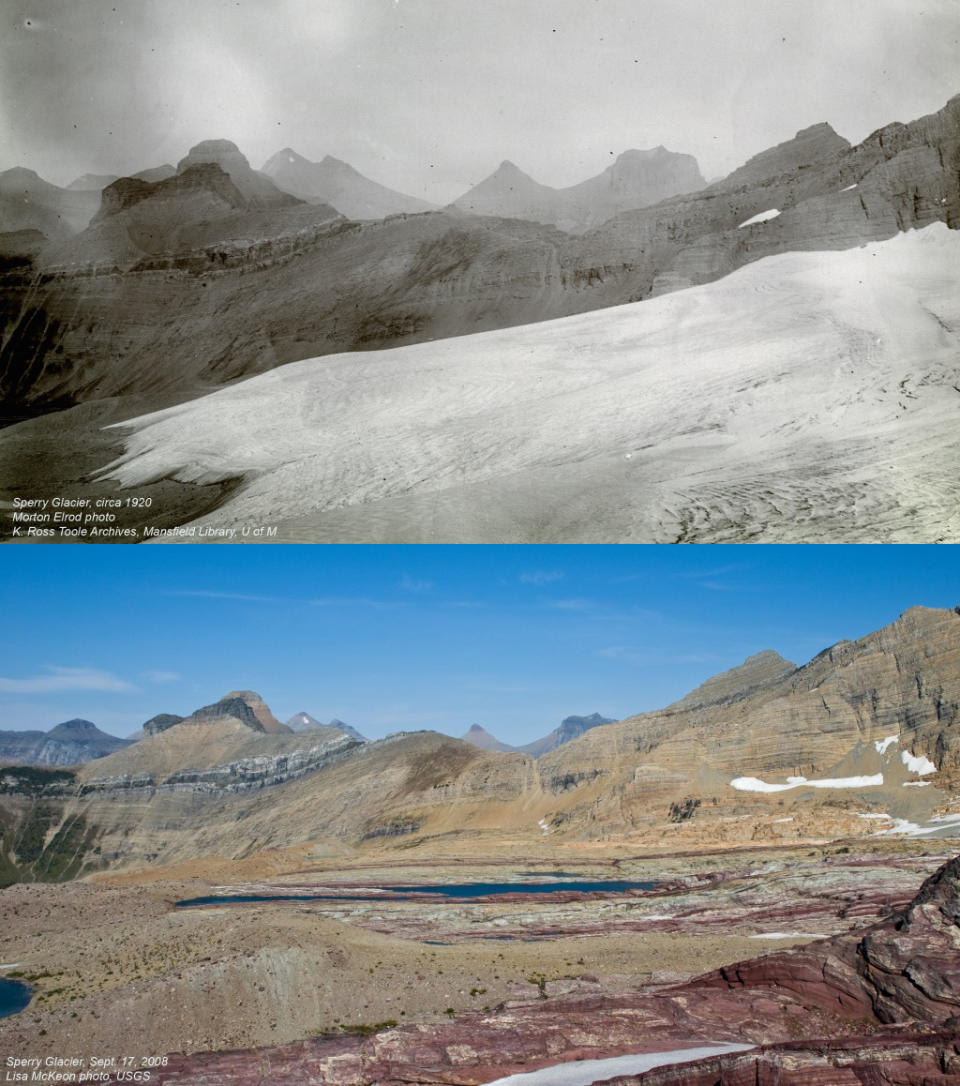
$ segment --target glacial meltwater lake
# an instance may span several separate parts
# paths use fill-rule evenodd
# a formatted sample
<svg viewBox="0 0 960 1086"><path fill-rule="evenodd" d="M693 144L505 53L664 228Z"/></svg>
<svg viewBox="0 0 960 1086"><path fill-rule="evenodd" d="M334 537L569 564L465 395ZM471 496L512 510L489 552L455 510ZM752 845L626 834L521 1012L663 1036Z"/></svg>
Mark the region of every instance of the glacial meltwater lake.
<svg viewBox="0 0 960 1086"><path fill-rule="evenodd" d="M18 1013L27 1007L31 998L31 990L27 985L15 980L0 979L0 1017L5 1017Z"/></svg>
<svg viewBox="0 0 960 1086"><path fill-rule="evenodd" d="M560 882L522 882L403 885L371 887L344 887L342 892L333 892L333 886L316 892L227 894L199 897L177 901L177 906L185 907L209 905L278 902L345 901L400 901L418 898L425 893L450 900L468 900L506 895L551 894L565 892L596 893L619 893L653 890L657 884L653 882L615 881L610 880L584 881L572 879Z"/></svg>

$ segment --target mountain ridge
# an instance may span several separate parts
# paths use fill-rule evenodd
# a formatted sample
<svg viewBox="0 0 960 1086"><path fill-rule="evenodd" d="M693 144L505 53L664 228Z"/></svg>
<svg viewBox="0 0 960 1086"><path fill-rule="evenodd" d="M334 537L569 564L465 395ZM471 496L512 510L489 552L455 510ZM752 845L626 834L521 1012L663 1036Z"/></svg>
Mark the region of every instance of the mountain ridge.
<svg viewBox="0 0 960 1086"><path fill-rule="evenodd" d="M693 156L671 152L660 146L651 150L626 150L598 175L577 184L560 189L541 184L509 160L504 160L496 170L452 203L452 207L478 215L525 219L552 225L573 233L581 233L627 210L651 205L673 196L705 188L706 183Z"/></svg>

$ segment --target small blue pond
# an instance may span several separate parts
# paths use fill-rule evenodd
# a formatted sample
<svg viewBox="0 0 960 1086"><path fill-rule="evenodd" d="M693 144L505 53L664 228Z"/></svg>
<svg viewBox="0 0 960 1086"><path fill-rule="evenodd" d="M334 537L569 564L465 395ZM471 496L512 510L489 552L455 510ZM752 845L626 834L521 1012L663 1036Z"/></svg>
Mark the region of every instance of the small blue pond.
<svg viewBox="0 0 960 1086"><path fill-rule="evenodd" d="M570 881L560 882L432 884L380 887L375 890L358 889L355 893L345 889L344 893L264 894L216 895L182 900L175 903L182 907L243 903L330 901L389 901L406 900L415 895L430 894L449 899L464 900L510 894L525 895L576 891L590 893L620 893L632 891L650 891L657 885L652 882L610 881Z"/></svg>
<svg viewBox="0 0 960 1086"><path fill-rule="evenodd" d="M31 990L27 985L15 980L0 979L0 1017L5 1017L18 1013L27 1007L31 998Z"/></svg>

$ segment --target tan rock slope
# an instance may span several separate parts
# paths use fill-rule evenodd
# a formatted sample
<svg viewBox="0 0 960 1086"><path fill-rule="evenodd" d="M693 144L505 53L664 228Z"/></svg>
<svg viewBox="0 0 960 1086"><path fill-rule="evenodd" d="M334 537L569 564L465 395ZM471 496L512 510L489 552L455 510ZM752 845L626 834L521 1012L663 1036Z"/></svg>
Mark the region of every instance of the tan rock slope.
<svg viewBox="0 0 960 1086"><path fill-rule="evenodd" d="M541 757L490 751L427 731L361 744L334 727L268 735L250 707L269 713L253 694L225 700L76 772L76 778L53 789L46 834L66 825L85 828L84 848L70 854L89 868L182 862L196 857L241 857L265 849L331 838L370 848L491 849L500 841L535 844L548 836L556 846L616 840L644 848L687 848L756 842L815 840L898 829L950 829L960 768L960 613L914 607L889 626L854 642L841 642L794 671L768 653L747 662L740 691L727 674L671 708L595 728ZM16 866L22 826L33 817L30 797L13 787L0 806L8 822L2 851Z"/></svg>

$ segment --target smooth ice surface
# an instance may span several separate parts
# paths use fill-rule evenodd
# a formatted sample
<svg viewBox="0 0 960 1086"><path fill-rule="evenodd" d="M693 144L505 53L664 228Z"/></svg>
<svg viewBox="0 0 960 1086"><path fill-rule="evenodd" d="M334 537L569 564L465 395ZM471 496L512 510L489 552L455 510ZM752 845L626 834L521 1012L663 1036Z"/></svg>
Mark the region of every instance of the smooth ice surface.
<svg viewBox="0 0 960 1086"><path fill-rule="evenodd" d="M831 788L857 788L879 786L884 783L883 773L873 775L814 780L809 780L801 776L787 778L787 783L781 784L768 783L756 777L739 777L730 782L731 787L741 791L764 792L779 792L798 787Z"/></svg>
<svg viewBox="0 0 960 1086"><path fill-rule="evenodd" d="M765 222L778 217L781 213L779 209L769 209L755 215L741 223L738 228L742 228L747 226Z"/></svg>
<svg viewBox="0 0 960 1086"><path fill-rule="evenodd" d="M892 744L899 742L899 735L893 735L884 738L883 740L877 741L874 743L876 749L879 754L883 755Z"/></svg>
<svg viewBox="0 0 960 1086"><path fill-rule="evenodd" d="M664 1065L689 1062L714 1056L750 1050L754 1045L719 1044L707 1046L594 1060L576 1061L493 1080L486 1086L589 1086L593 1083L619 1075L636 1074Z"/></svg>
<svg viewBox="0 0 960 1086"><path fill-rule="evenodd" d="M278 542L960 542L960 393L956 392L960 325L960 233L938 224L846 252L789 252L750 264L723 279L633 304L543 323L382 351L337 355L292 363L207 396L126 423L125 452L105 473L122 486L168 478L201 483L244 477L227 504L193 523L218 526L279 525Z"/></svg>

